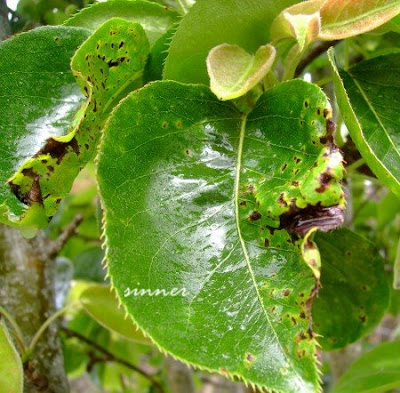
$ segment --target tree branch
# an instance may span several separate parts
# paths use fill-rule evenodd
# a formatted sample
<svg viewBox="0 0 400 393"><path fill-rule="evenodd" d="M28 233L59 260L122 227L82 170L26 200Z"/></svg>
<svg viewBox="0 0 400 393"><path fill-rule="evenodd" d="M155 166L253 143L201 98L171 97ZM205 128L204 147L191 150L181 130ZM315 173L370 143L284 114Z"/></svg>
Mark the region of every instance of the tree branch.
<svg viewBox="0 0 400 393"><path fill-rule="evenodd" d="M322 54L326 52L331 46L335 46L341 42L343 40L337 40L335 41L329 41L321 42L314 47L300 62L297 67L295 73L295 77L297 77L303 72L306 67L310 64L318 57Z"/></svg>
<svg viewBox="0 0 400 393"><path fill-rule="evenodd" d="M76 235L79 226L82 222L84 218L80 215L77 215L71 223L63 229L62 233L59 236L51 245L48 254L48 258L53 258L57 256L60 252L69 239L75 235Z"/></svg>
<svg viewBox="0 0 400 393"><path fill-rule="evenodd" d="M66 327L62 326L61 329L68 337L74 337L85 343L105 355L104 361L109 360L121 364L134 371L138 373L149 380L152 384L158 393L165 393L160 383L155 380L152 375L151 375L142 369L123 359L116 356L95 342L77 332L70 329Z"/></svg>

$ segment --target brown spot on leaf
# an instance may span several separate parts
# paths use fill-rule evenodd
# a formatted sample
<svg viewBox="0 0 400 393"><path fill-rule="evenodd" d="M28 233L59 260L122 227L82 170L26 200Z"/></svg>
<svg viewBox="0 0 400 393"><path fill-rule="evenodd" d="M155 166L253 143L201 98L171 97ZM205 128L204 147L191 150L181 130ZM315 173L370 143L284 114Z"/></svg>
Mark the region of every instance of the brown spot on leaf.
<svg viewBox="0 0 400 393"><path fill-rule="evenodd" d="M249 216L248 219L251 221L256 221L260 219L261 219L262 216L260 212L256 211L252 211Z"/></svg>

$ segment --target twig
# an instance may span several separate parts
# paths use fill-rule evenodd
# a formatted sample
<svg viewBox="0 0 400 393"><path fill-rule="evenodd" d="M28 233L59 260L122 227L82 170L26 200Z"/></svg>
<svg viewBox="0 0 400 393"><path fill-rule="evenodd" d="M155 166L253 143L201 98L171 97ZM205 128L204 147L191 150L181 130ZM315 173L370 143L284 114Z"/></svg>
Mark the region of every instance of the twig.
<svg viewBox="0 0 400 393"><path fill-rule="evenodd" d="M309 64L313 62L315 59L328 50L331 46L335 46L343 40L337 40L335 41L328 41L322 42L315 46L299 63L296 69L295 73L295 77L299 76Z"/></svg>
<svg viewBox="0 0 400 393"><path fill-rule="evenodd" d="M51 258L56 257L70 238L77 234L77 230L79 226L82 222L83 221L83 217L81 215L77 215L71 223L67 226L64 229L57 239L53 242L48 253L48 257Z"/></svg>
<svg viewBox="0 0 400 393"><path fill-rule="evenodd" d="M35 334L30 343L26 352L24 356L24 360L25 360L31 355L34 350L37 343L46 329L58 318L71 308L76 306L80 304L79 302L72 302L67 305L50 316L41 326Z"/></svg>
<svg viewBox="0 0 400 393"><path fill-rule="evenodd" d="M74 337L96 349L98 351L105 355L108 360L121 364L134 371L138 373L149 380L152 384L158 393L165 393L162 387L152 376L142 369L134 365L123 359L116 356L95 342L88 338L75 331L70 330L70 329L65 327L61 327L61 330L69 337Z"/></svg>
<svg viewBox="0 0 400 393"><path fill-rule="evenodd" d="M7 310L1 306L0 307L0 315L1 315L8 321L10 325L13 329L13 332L19 347L20 347L21 352L22 356L25 353L26 349L25 343L24 341L22 332L19 326L16 322L15 320Z"/></svg>

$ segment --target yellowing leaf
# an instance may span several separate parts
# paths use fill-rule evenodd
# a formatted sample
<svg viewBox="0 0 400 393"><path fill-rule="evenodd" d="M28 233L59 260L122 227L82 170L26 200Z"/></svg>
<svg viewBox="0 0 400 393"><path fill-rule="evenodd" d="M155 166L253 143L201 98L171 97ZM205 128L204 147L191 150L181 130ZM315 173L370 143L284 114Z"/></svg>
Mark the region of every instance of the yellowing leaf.
<svg viewBox="0 0 400 393"><path fill-rule="evenodd" d="M242 96L257 84L270 70L275 58L276 51L274 47L270 45L261 46L254 55L249 54L242 48L236 45L223 44L213 48L209 53L207 60L207 68L211 84L211 89L218 98L222 100L228 100Z"/></svg>
<svg viewBox="0 0 400 393"><path fill-rule="evenodd" d="M333 40L342 39L361 34L372 30L385 23L400 13L400 0L395 0L326 0L321 9L321 31L318 37L323 40Z"/></svg>

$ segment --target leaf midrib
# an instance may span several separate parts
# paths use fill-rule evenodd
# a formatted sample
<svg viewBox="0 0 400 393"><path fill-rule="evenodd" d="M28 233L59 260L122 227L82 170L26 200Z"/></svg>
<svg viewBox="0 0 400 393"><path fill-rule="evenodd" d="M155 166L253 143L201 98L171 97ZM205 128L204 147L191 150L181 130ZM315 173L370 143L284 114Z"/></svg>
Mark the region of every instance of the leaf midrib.
<svg viewBox="0 0 400 393"><path fill-rule="evenodd" d="M358 80L350 74L348 75L351 75L353 80L356 86L360 92L363 98L380 126L386 135L386 136L394 150L400 158L400 153L398 149L396 147L390 135L385 126L382 122L380 117L374 108L368 97Z"/></svg>
<svg viewBox="0 0 400 393"><path fill-rule="evenodd" d="M359 15L356 17L349 19L346 20L342 22L337 22L337 18L338 20L340 13L337 17L334 22L327 24L325 24L325 28L322 30L330 30L333 28L340 28L344 27L353 23L356 23L365 18L368 18L369 16L373 16L394 7L396 4L390 3L392 4L386 5L388 6L383 6L377 10L377 9L372 10L369 12Z"/></svg>

